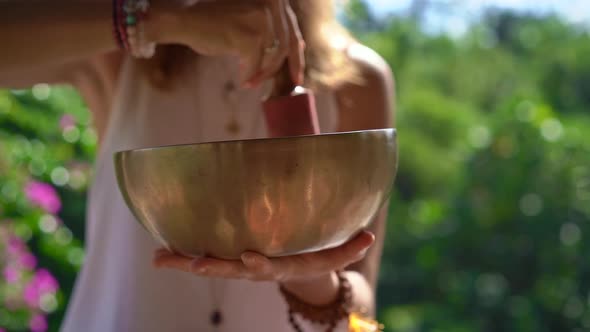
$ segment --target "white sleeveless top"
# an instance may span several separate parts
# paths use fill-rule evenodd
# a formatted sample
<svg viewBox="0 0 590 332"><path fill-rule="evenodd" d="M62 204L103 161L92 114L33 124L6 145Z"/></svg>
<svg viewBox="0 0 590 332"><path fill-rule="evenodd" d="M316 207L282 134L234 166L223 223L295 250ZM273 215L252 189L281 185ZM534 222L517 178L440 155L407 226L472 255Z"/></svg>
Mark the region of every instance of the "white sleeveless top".
<svg viewBox="0 0 590 332"><path fill-rule="evenodd" d="M66 332L140 332L201 331L283 332L292 331L287 318L287 308L278 291L276 283L235 280L211 280L183 272L152 268L153 253L159 246L134 218L126 206L117 186L112 157L116 151L154 146L235 139L258 138L267 136L259 99L263 90L237 90L235 100L224 98L226 84L237 77L237 64L229 58L202 58L187 67L181 85L172 92L162 92L153 88L132 61L126 61L121 70L121 80L96 165L96 175L89 196L86 243L87 253L85 263L79 275L62 330ZM336 131L337 111L334 100L330 95L317 95L320 126L323 132ZM216 302L223 312L223 324L216 330L210 326L209 318ZM230 134L225 128L233 112L242 130L236 135Z"/></svg>

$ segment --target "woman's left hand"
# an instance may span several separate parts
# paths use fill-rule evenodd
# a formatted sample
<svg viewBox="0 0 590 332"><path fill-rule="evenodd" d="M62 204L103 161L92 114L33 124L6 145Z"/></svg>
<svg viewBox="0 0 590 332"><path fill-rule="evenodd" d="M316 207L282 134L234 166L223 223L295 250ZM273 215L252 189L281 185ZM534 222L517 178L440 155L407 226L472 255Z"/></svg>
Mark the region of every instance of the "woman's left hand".
<svg viewBox="0 0 590 332"><path fill-rule="evenodd" d="M238 279L246 279L258 281L271 281L286 282L310 279L329 274L333 271L342 269L349 265L362 259L365 255L369 247L373 244L375 237L371 232L363 231L346 243L338 247L317 252L276 258L269 258L254 252L246 252L241 255L241 260L231 261L207 257L191 258L175 254L165 249L157 250L153 261L155 266L176 269L202 276Z"/></svg>

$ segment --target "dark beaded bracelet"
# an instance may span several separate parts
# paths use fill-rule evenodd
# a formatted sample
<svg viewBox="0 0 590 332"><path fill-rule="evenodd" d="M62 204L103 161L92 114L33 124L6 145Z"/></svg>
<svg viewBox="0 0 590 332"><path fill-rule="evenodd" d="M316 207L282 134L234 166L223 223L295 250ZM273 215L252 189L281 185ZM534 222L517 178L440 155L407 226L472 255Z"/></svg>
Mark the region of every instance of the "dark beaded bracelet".
<svg viewBox="0 0 590 332"><path fill-rule="evenodd" d="M126 18L123 8L124 4L124 0L116 0L116 27L122 42L122 49L128 51L130 50L130 46L128 42L128 39L125 22Z"/></svg>
<svg viewBox="0 0 590 332"><path fill-rule="evenodd" d="M324 324L328 325L326 332L333 332L339 321L349 316L352 302L352 296L351 285L341 270L336 272L339 282L338 296L334 302L325 306L321 306L311 305L302 301L281 286L280 290L289 307L288 315L289 319L289 323L296 332L304 332L295 318L296 313L301 317L314 323Z"/></svg>
<svg viewBox="0 0 590 332"><path fill-rule="evenodd" d="M112 12L113 28L113 32L116 42L120 49L124 49L124 46L122 36L119 29L119 25L118 4L118 0L112 0Z"/></svg>

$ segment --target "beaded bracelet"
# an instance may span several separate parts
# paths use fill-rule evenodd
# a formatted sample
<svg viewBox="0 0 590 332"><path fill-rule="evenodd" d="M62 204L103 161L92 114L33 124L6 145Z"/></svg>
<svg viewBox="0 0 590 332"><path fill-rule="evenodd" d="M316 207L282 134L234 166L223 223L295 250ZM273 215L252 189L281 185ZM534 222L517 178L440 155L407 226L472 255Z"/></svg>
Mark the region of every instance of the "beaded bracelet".
<svg viewBox="0 0 590 332"><path fill-rule="evenodd" d="M115 30L115 37L121 48L131 53L134 57L143 58L149 58L153 56L155 52L156 44L152 42L147 42L145 35L144 25L150 6L149 0L113 0L114 7L113 11L113 15Z"/></svg>
<svg viewBox="0 0 590 332"><path fill-rule="evenodd" d="M124 49L125 47L123 41L122 36L119 30L119 25L118 20L119 22L118 5L118 0L112 0L112 9L113 29L113 33L116 41L119 48Z"/></svg>
<svg viewBox="0 0 590 332"><path fill-rule="evenodd" d="M304 332L295 319L295 314L299 314L304 318L314 323L328 324L327 332L333 332L338 322L350 315L350 309L352 298L351 286L343 272L336 271L340 286L337 299L331 304L324 306L316 306L305 303L289 292L281 285L280 290L289 307L288 316L289 314L289 322L295 331L300 332Z"/></svg>
<svg viewBox="0 0 590 332"><path fill-rule="evenodd" d="M301 317L314 323L328 324L327 332L334 332L337 325L341 320L348 319L348 332L383 332L384 326L377 321L367 317L364 310L356 311L352 311L352 289L350 284L343 271L336 271L339 282L338 296L334 302L325 306L316 306L305 303L289 292L280 285L280 290L289 307L288 312L289 325L297 332L304 332L299 324L295 319L295 314L299 314Z"/></svg>
<svg viewBox="0 0 590 332"><path fill-rule="evenodd" d="M116 22L115 20L116 29L121 39L122 47L124 50L128 51L130 50L126 32L124 21L125 16L124 15L123 8L123 4L124 0L115 0L116 2L116 6L115 10L116 14Z"/></svg>

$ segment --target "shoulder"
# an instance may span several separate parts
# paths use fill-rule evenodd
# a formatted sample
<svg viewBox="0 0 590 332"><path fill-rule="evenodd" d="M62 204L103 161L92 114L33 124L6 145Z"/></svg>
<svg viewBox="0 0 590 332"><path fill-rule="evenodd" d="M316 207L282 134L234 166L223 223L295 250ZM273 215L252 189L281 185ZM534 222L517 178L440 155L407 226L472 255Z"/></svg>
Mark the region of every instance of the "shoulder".
<svg viewBox="0 0 590 332"><path fill-rule="evenodd" d="M391 68L385 60L375 51L361 44L356 43L350 46L347 51L347 55L353 63L358 68L365 87L370 88L382 88L393 87L393 76ZM358 87L363 88L362 84Z"/></svg>
<svg viewBox="0 0 590 332"><path fill-rule="evenodd" d="M347 48L347 56L358 69L358 79L354 82L347 83L337 89L336 94L340 111L340 130L359 130L389 127L393 125L393 117L395 97L395 85L392 70L385 60L373 50L363 45L356 43Z"/></svg>

